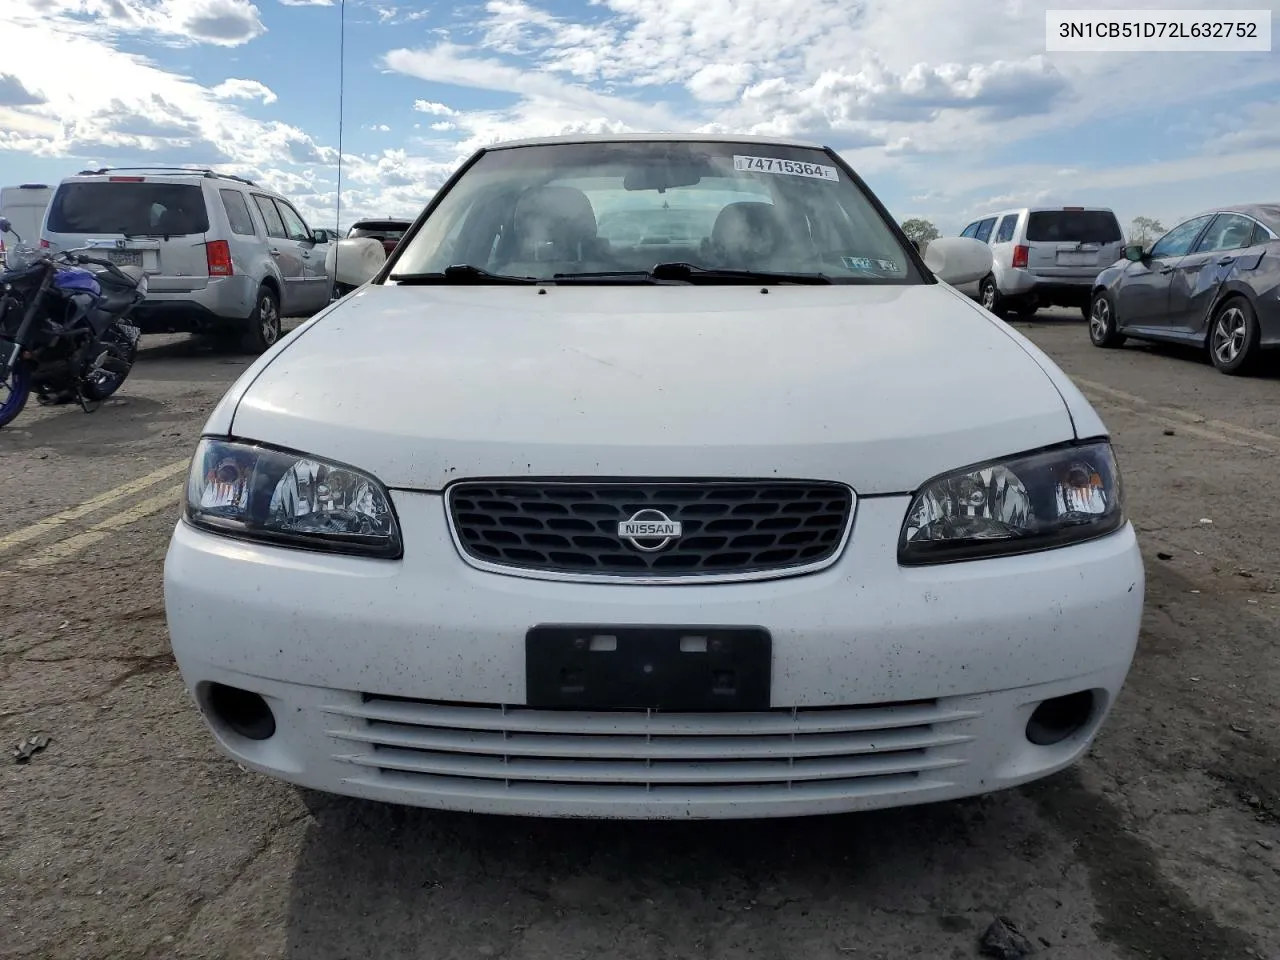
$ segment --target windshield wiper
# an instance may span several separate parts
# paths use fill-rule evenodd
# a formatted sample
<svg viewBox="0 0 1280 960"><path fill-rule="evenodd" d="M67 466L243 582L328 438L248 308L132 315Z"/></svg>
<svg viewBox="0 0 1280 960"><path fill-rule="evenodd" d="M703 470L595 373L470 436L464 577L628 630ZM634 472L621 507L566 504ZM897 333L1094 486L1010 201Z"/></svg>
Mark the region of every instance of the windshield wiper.
<svg viewBox="0 0 1280 960"><path fill-rule="evenodd" d="M389 280L404 285L421 285L454 283L497 284L533 284L538 282L537 278L512 276L493 273L470 263L447 266L442 272L399 274L391 274Z"/></svg>
<svg viewBox="0 0 1280 960"><path fill-rule="evenodd" d="M724 281L750 284L765 283L830 284L832 280L824 274L812 273L767 272L729 269L706 268L687 262L661 262L649 270L588 272L580 273L557 273L551 278L556 282L618 279L652 283L673 282L683 283L716 282Z"/></svg>
<svg viewBox="0 0 1280 960"><path fill-rule="evenodd" d="M663 282L649 271L645 270L633 270L631 271L607 271L568 273L557 273L552 276L552 280L557 283L579 281L617 280L624 282L630 281L648 284Z"/></svg>
<svg viewBox="0 0 1280 960"><path fill-rule="evenodd" d="M680 279L692 283L707 281L723 281L751 283L831 284L831 279L822 273L800 273L707 268L690 263L677 261L658 263L649 271L652 276L659 279Z"/></svg>

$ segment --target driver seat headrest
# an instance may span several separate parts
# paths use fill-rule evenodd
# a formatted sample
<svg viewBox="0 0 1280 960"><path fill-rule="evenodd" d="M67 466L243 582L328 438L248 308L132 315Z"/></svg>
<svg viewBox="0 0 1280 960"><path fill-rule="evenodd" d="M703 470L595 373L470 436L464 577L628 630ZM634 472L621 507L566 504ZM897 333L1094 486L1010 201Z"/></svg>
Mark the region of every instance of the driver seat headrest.
<svg viewBox="0 0 1280 960"><path fill-rule="evenodd" d="M729 204L720 211L713 226L710 239L713 248L724 256L747 258L766 256L775 252L782 243L784 232L776 208L770 203L755 201L743 201Z"/></svg>
<svg viewBox="0 0 1280 960"><path fill-rule="evenodd" d="M587 255L596 241L598 227L594 211L586 194L577 188L561 186L543 186L529 191L521 196L514 210L513 229L523 256L530 260L578 260Z"/></svg>

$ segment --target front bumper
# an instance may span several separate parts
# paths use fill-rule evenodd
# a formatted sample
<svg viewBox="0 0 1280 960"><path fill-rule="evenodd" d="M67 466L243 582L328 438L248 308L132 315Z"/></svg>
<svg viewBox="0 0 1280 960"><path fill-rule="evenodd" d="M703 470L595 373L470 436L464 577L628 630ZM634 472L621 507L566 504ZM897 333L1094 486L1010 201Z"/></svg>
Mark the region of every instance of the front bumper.
<svg viewBox="0 0 1280 960"><path fill-rule="evenodd" d="M893 559L906 498L868 498L859 503L854 532L839 563L822 572L784 580L702 586L624 586L534 581L474 570L452 548L440 496L395 492L407 553L398 563L331 557L234 542L178 524L165 565L166 606L175 656L222 749L247 767L314 789L426 807L528 815L646 818L753 817L825 813L926 802L987 792L1045 776L1074 762L1086 750L1122 685L1134 652L1143 602L1143 568L1131 527L1089 544L1023 557L906 570ZM772 711L751 714L584 713L525 709L524 635L529 626L545 622L763 625L773 634ZM1079 732L1052 746L1035 746L1025 736L1026 721L1041 700L1093 690L1094 710ZM264 741L234 734L209 708L211 683L260 693L275 715L276 733Z"/></svg>

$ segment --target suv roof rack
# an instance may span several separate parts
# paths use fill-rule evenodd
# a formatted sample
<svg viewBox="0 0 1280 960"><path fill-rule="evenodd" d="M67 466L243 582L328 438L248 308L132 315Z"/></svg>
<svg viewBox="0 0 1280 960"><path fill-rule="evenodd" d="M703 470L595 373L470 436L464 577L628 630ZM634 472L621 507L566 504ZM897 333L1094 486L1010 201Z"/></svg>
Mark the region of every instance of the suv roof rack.
<svg viewBox="0 0 1280 960"><path fill-rule="evenodd" d="M171 166L138 166L136 167L126 167L90 169L80 171L77 176L103 175L109 173L119 171L155 171L181 173L191 175L200 175L207 178L224 179L240 182L250 186L257 186L253 181L236 175L221 173L209 168L177 167Z"/></svg>

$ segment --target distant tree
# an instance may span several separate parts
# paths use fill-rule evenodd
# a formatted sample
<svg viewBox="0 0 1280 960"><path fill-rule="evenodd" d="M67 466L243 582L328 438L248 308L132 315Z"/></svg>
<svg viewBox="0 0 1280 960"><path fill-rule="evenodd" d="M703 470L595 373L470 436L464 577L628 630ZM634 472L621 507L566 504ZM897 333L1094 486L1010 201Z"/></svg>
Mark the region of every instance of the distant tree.
<svg viewBox="0 0 1280 960"><path fill-rule="evenodd" d="M1130 242L1147 246L1166 232L1159 220L1142 216L1138 216L1133 219L1130 226Z"/></svg>
<svg viewBox="0 0 1280 960"><path fill-rule="evenodd" d="M908 238L922 245L940 236L940 232L931 221L921 218L911 218L901 222L901 228Z"/></svg>

